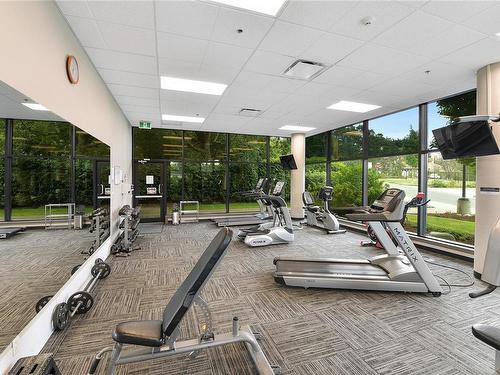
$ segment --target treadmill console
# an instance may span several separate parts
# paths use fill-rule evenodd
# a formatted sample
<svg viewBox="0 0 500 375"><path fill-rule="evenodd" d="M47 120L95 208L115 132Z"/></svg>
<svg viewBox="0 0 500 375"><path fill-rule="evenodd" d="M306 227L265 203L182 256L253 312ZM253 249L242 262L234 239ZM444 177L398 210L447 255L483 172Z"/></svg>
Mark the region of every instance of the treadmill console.
<svg viewBox="0 0 500 375"><path fill-rule="evenodd" d="M280 196L282 193L283 188L285 183L282 181L278 181L275 186L271 195L278 196Z"/></svg>
<svg viewBox="0 0 500 375"><path fill-rule="evenodd" d="M386 190L374 201L370 207L370 212L376 212L393 211L395 207L390 203L392 202L402 194L404 194L403 190L395 188L391 188Z"/></svg>

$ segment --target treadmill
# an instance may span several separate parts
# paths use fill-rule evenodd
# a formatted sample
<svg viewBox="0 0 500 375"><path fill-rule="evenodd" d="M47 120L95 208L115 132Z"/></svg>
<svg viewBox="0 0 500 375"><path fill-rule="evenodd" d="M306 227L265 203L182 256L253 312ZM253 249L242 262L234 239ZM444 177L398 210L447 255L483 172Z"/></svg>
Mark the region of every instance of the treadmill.
<svg viewBox="0 0 500 375"><path fill-rule="evenodd" d="M248 197L252 197L256 199L259 205L263 205L266 209L266 211L272 214L266 219L262 219L256 216L258 215L249 216L229 217L216 219L215 223L220 227L233 226L258 226L262 224L275 222L273 221L276 220L276 214L271 204L264 198L268 197L269 190L266 192L261 190L258 193L245 195ZM281 196L285 182L277 181L271 194L272 195L277 196Z"/></svg>
<svg viewBox="0 0 500 375"><path fill-rule="evenodd" d="M381 227L383 222L402 251L402 255L395 251L368 259L301 258L289 257L275 257L274 262L276 269L273 275L276 282L287 286L304 287L384 291L430 293L436 297L442 295L442 288L428 267L423 258L401 225L401 220L403 215L405 194L403 190L392 188L384 191L382 195L377 199L377 205L382 209L374 211L361 209L345 215L349 220L365 222L373 227Z"/></svg>

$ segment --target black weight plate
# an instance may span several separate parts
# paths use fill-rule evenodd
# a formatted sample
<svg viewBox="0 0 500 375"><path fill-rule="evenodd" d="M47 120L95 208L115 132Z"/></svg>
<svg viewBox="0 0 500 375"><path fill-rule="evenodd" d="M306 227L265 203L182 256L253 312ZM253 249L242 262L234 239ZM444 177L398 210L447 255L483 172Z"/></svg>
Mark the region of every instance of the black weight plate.
<svg viewBox="0 0 500 375"><path fill-rule="evenodd" d="M81 314L85 313L90 310L93 305L94 300L92 296L87 292L83 291L79 291L70 296L67 303L70 311L72 312L76 310L76 314Z"/></svg>
<svg viewBox="0 0 500 375"><path fill-rule="evenodd" d="M37 301L36 306L35 308L37 313L48 303L53 296L52 295L48 295L43 297Z"/></svg>
<svg viewBox="0 0 500 375"><path fill-rule="evenodd" d="M103 279L107 277L110 274L111 270L110 266L106 263L105 262L101 262L94 265L91 270L91 273L93 277L98 277L99 279Z"/></svg>
<svg viewBox="0 0 500 375"><path fill-rule="evenodd" d="M98 258L95 260L95 264L101 263L104 261L100 258Z"/></svg>
<svg viewBox="0 0 500 375"><path fill-rule="evenodd" d="M52 315L52 321L54 329L58 331L62 330L68 325L70 317L69 314L68 306L65 302L61 303L56 306Z"/></svg>
<svg viewBox="0 0 500 375"><path fill-rule="evenodd" d="M71 271L71 275L72 275L78 270L81 265L82 264L78 265L77 265L73 267Z"/></svg>

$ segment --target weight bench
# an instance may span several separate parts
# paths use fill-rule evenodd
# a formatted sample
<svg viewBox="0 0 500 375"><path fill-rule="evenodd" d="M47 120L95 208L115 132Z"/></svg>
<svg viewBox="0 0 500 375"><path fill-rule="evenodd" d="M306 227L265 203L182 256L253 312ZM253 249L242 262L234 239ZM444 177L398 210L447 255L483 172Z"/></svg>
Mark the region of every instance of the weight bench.
<svg viewBox="0 0 500 375"><path fill-rule="evenodd" d="M232 239L232 231L227 228L222 228L201 256L190 273L165 307L162 320L153 320L131 321L117 324L111 336L115 342L114 346L102 349L96 356L91 365L88 375L94 374L104 353L112 351L107 375L115 375L117 365L144 361L179 354L187 354L191 357L204 349L239 343L244 343L253 360L258 374L265 375L281 374L281 368L270 365L257 341L259 334L253 333L249 326L240 328L238 318L233 318L232 332L215 336L211 326L211 316L207 305L199 295L200 292L222 259ZM198 338L184 341L176 341L178 336L180 323L190 308L195 302L200 306L206 322L201 325L201 334ZM124 345L129 345L136 348L130 349Z"/></svg>
<svg viewBox="0 0 500 375"><path fill-rule="evenodd" d="M495 357L495 371L500 374L500 328L488 325L482 324L475 324L472 328L472 332L474 336L483 342L492 347L496 350Z"/></svg>

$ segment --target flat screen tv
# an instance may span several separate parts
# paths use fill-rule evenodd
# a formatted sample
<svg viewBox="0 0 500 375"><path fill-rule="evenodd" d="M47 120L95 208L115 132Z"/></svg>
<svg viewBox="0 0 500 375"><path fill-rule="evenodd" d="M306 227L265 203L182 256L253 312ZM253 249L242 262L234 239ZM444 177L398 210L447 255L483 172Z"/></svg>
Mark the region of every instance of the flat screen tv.
<svg viewBox="0 0 500 375"><path fill-rule="evenodd" d="M500 152L489 123L487 119L473 116L475 117L463 118L448 126L433 130L437 146L442 155L443 159L450 159L464 157L472 157L499 154Z"/></svg>
<svg viewBox="0 0 500 375"><path fill-rule="evenodd" d="M297 166L293 155L291 153L290 155L286 155L280 156L280 158L281 164L284 170L292 170L297 169Z"/></svg>

